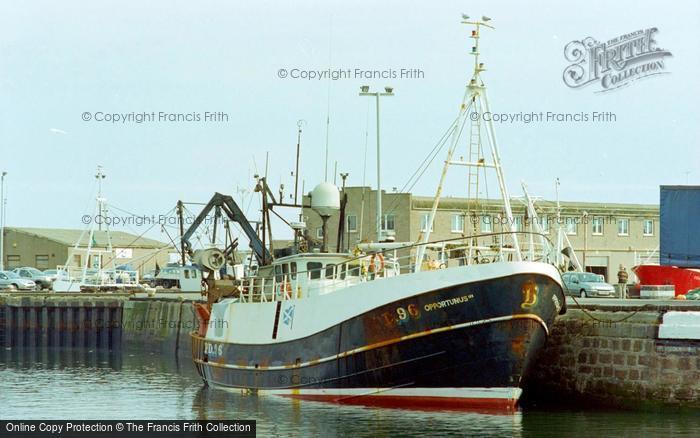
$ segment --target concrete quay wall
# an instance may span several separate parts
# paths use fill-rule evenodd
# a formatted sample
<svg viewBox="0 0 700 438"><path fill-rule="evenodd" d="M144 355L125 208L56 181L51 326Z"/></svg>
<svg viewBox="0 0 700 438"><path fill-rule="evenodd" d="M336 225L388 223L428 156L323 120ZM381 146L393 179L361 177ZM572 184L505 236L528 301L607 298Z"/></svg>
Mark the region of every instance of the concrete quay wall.
<svg viewBox="0 0 700 438"><path fill-rule="evenodd" d="M117 349L123 340L121 327L123 304L129 297L117 294L103 295L82 294L78 295L44 294L18 295L12 294L0 294L0 346L5 349L24 348L40 348L44 347L61 348Z"/></svg>
<svg viewBox="0 0 700 438"><path fill-rule="evenodd" d="M148 350L158 352L162 354L191 357L191 343L189 335L191 331L197 330L198 324L192 301L177 299L148 299L132 299L124 303L122 326L123 338L123 347L127 348Z"/></svg>
<svg viewBox="0 0 700 438"><path fill-rule="evenodd" d="M0 294L0 347L6 350L26 348L81 348L103 350L118 350L122 348L141 349L166 355L191 356L191 345L189 333L197 328L198 324L193 307L193 300L179 297L169 298L136 298L123 294L33 294Z"/></svg>

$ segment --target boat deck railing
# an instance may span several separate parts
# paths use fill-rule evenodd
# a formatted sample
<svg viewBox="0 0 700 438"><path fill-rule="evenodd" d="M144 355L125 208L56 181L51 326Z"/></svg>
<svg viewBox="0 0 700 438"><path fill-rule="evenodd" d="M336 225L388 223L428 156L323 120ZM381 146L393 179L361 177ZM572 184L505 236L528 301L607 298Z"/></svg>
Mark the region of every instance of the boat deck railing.
<svg viewBox="0 0 700 438"><path fill-rule="evenodd" d="M67 266L59 265L57 268L57 279L61 280L78 282L82 284L93 286L120 285L139 285L139 275L138 271L106 269L86 269L82 267Z"/></svg>
<svg viewBox="0 0 700 438"><path fill-rule="evenodd" d="M660 264L659 247L651 251L643 252L635 252L635 257L634 266L645 265L656 265Z"/></svg>
<svg viewBox="0 0 700 438"><path fill-rule="evenodd" d="M328 264L318 269L278 274L267 277L250 277L242 280L239 298L241 302L264 302L293 300L313 296L323 295L371 281L377 281L418 271L431 271L469 265L518 260L516 250L511 247L485 243L484 239L493 241L505 234L511 236L511 232L505 233L489 233L415 244L352 256L340 263ZM549 263L554 261L554 247L546 235L532 232L516 232L529 238L525 244L521 244L521 259ZM421 246L425 246L426 250L420 269L416 269L416 252Z"/></svg>

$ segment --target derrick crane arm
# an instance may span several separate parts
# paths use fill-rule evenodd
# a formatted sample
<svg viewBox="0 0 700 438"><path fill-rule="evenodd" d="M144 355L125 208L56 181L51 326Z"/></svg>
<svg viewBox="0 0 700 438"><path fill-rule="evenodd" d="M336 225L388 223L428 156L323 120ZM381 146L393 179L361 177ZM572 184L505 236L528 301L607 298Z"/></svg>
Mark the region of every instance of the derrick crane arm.
<svg viewBox="0 0 700 438"><path fill-rule="evenodd" d="M222 194L217 192L205 206L182 236L182 239L186 252L191 256L193 252L190 239L196 230L204 221L213 208L218 207L227 215L230 220L239 224L249 240L251 248L260 266L268 264L272 261L271 254L263 244L253 227L247 219L243 212L231 196Z"/></svg>

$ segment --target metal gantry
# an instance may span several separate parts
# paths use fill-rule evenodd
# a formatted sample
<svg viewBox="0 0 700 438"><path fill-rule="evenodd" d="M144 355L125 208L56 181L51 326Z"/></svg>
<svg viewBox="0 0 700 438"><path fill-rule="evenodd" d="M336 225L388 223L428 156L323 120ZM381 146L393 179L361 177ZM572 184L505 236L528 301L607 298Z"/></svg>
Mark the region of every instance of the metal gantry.
<svg viewBox="0 0 700 438"><path fill-rule="evenodd" d="M466 88L457 119L452 127L451 142L447 155L426 228L423 232L421 243L426 244L429 240L431 231L446 179L448 168L453 165L464 166L470 169L467 183L470 199L472 190L476 191L475 195L478 200L479 192L479 172L488 169L495 169L505 214L504 226L510 233L513 256L517 262L522 260L509 194L505 182L497 140L492 118L482 116L491 113L486 90L481 74L485 70L484 63L480 61L479 40L482 27L496 29L488 23L490 18L483 16L480 20L470 21L468 16L464 15L461 23L474 26L470 36L474 41L470 54L474 56L474 66L472 76ZM469 138L469 148L466 160L454 160L453 156L460 143L461 134L467 122L471 120ZM426 245L422 245L418 249L416 255L415 272L420 271L425 254ZM483 151L483 145L482 126L489 144L490 157L487 158ZM501 241L501 248L505 245ZM502 251L501 258L505 257Z"/></svg>

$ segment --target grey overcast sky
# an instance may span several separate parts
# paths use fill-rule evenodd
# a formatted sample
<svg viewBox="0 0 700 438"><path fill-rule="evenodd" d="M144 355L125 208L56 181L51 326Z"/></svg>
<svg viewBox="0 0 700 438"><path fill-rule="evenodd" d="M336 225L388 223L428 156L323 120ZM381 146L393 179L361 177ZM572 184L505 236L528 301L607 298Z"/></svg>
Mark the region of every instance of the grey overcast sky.
<svg viewBox="0 0 700 438"><path fill-rule="evenodd" d="M323 179L327 107L330 111L330 168L336 160L340 171L350 173L348 185L362 184L366 125L369 117L368 184L374 185L374 105L369 98L358 97L359 86L366 83L375 89L391 84L396 96L382 100L383 188L401 187L455 117L471 67L469 28L459 23L461 13L491 16L496 30L482 32L482 58L489 70L484 73L493 112L615 113L617 121L604 123L496 123L504 168L511 194L520 194L520 180L526 180L533 195L553 199L555 177L561 178L561 199L579 201L657 203L659 184L700 183L700 150L698 146L700 1L501 2L337 1L64 1L1 2L0 11L0 169L7 171L7 225L82 228L81 218L94 196L94 172L99 163L106 168L105 192L111 204L143 216L165 212L179 199L205 202L215 190L235 194L252 187L252 174L263 172L268 151L270 184L292 187L297 120L304 119L301 174L307 190ZM657 46L673 53L665 59L665 74L653 76L608 93L596 93L597 85L572 90L563 83L565 44L591 36L600 42L655 26ZM423 78L310 80L279 77L279 71L332 69L390 70L421 69ZM229 122L184 122L114 123L94 121L97 113L199 113L226 112ZM443 152L412 191L422 196L435 193ZM465 171L453 169L446 192L454 197L465 193ZM83 112L91 112L93 120L83 121Z"/></svg>

